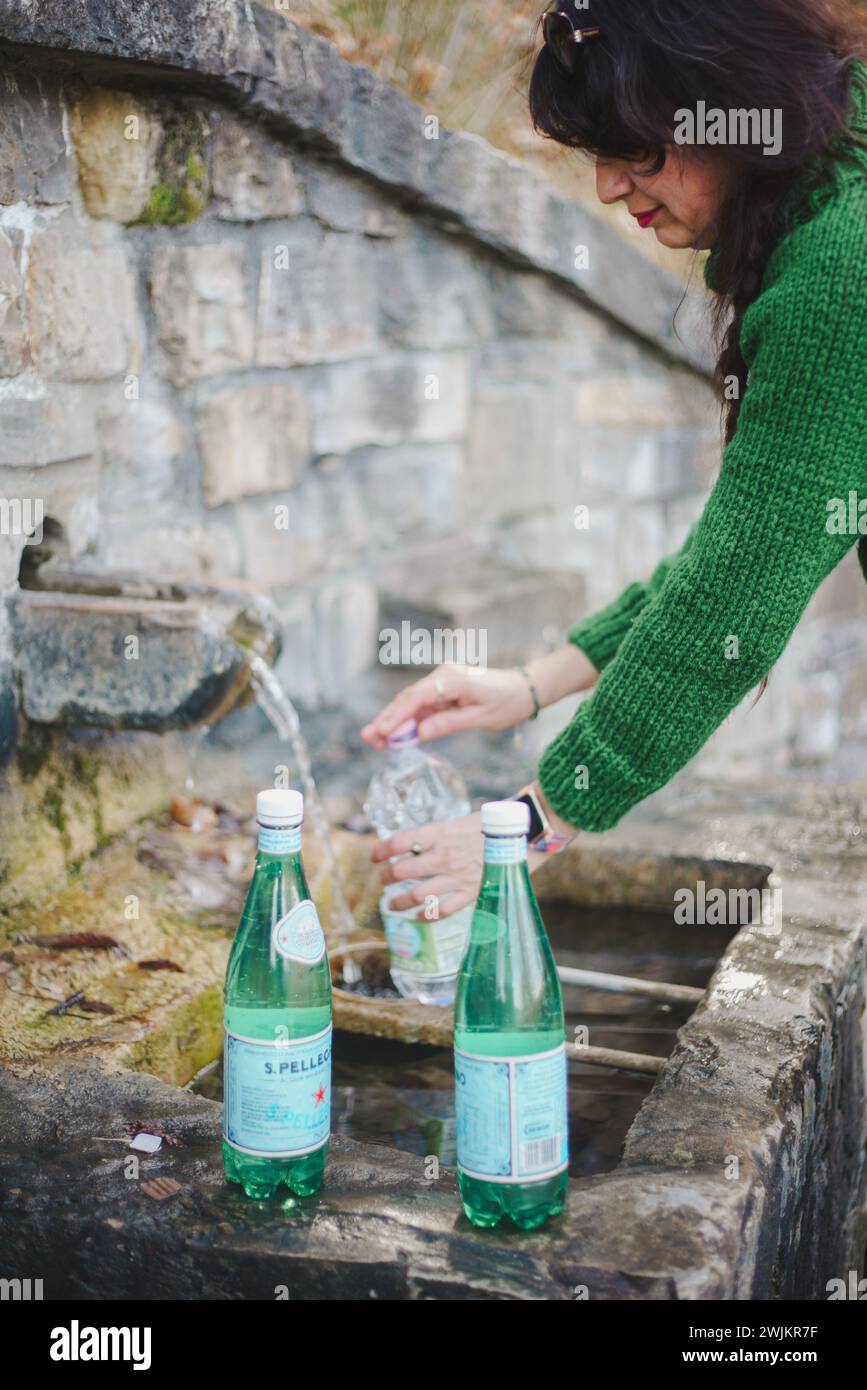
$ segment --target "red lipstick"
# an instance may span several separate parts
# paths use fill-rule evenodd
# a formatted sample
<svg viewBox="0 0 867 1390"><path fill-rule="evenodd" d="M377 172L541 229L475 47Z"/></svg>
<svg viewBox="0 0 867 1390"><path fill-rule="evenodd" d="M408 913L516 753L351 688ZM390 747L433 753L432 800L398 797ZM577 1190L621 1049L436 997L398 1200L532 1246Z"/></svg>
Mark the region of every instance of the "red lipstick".
<svg viewBox="0 0 867 1390"><path fill-rule="evenodd" d="M658 214L662 210L659 206L642 213L633 214L641 227L646 228L650 226Z"/></svg>

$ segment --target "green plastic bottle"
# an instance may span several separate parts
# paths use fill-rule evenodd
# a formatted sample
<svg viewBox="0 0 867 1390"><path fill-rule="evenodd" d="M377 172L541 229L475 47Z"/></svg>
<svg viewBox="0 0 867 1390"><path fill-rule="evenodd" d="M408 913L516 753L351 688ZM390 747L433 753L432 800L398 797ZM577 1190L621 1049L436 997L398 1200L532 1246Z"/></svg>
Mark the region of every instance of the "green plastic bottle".
<svg viewBox="0 0 867 1390"><path fill-rule="evenodd" d="M553 956L530 883L527 862L528 807L522 802L489 802L481 808L485 853L483 880L457 988L455 1006L456 1135L459 1187L466 1216L477 1227L493 1227L506 1215L522 1230L534 1229L564 1208L568 1185L568 1135L565 1033L561 990Z"/></svg>
<svg viewBox="0 0 867 1390"><path fill-rule="evenodd" d="M282 1183L300 1196L316 1193L323 1177L330 1136L332 1007L330 971L322 928L306 883L301 856L302 795L296 791L268 789L257 796L259 843L254 875L228 962L224 996L224 1067L223 1163L227 1179L241 1184L248 1197L269 1197Z"/></svg>

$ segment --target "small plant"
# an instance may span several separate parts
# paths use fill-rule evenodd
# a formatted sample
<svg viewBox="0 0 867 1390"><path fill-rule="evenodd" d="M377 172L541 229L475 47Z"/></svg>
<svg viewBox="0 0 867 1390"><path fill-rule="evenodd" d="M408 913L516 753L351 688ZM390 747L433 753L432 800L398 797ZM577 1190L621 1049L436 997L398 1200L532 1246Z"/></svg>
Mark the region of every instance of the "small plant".
<svg viewBox="0 0 867 1390"><path fill-rule="evenodd" d="M152 189L147 203L137 222L146 225L180 225L192 221L204 211L209 196L208 176L205 149L208 131L204 118L195 111L178 111L165 118L163 137L158 156L159 181Z"/></svg>

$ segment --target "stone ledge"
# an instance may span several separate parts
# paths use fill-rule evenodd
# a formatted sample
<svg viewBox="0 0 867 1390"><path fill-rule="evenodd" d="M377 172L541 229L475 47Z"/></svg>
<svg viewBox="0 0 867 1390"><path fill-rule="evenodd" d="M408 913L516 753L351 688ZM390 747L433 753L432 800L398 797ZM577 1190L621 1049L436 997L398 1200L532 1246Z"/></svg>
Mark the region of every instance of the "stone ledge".
<svg viewBox="0 0 867 1390"><path fill-rule="evenodd" d="M246 1299L274 1301L276 1288L286 1285L292 1299L516 1299L572 1301L577 1285L587 1285L591 1299L670 1299L734 1296L727 1269L736 1259L747 1194L728 1190L718 1176L617 1172L572 1186L567 1212L551 1229L526 1237L504 1231L475 1232L460 1214L454 1173L443 1169L436 1180L425 1180L419 1159L387 1147L334 1138L320 1196L287 1209L280 1203L252 1203L225 1182L219 1157L219 1105L144 1076L77 1064L42 1074L0 1070L0 1114L5 1134L15 1137L0 1160L0 1181L5 1191L0 1275L10 1277L25 1268L44 1278L47 1299L123 1297L135 1299ZM139 1180L125 1178L124 1124L158 1123L182 1144L139 1159ZM157 1177L173 1178L181 1187L173 1198L155 1202L140 1185ZM653 1216L653 1252L644 1247L643 1225Z"/></svg>
<svg viewBox="0 0 867 1390"><path fill-rule="evenodd" d="M621 242L583 206L560 197L538 174L470 134L441 130L437 141L424 138L424 110L367 69L346 64L329 44L271 10L236 0L194 0L180 8L173 0L115 0L111 7L70 7L66 0L0 0L0 47L11 60L39 56L63 70L101 80L152 79L210 93L397 193L400 200L515 262L545 272L594 307L671 357L711 373L703 294L691 292L672 323L681 295L680 282ZM589 268L575 269L575 247L588 247Z"/></svg>

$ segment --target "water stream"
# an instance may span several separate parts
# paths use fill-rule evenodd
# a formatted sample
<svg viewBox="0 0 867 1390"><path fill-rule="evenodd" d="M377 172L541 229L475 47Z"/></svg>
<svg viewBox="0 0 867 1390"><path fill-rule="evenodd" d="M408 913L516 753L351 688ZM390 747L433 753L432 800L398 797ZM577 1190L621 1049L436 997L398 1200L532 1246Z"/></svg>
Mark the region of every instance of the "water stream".
<svg viewBox="0 0 867 1390"><path fill-rule="evenodd" d="M257 702L281 739L289 744L298 768L305 800L305 815L309 817L321 846L330 877L336 931L332 930L330 944L334 945L349 938L356 926L343 889L338 859L332 843L329 824L314 779L309 749L301 729L299 713L271 667L259 656L251 653L249 661Z"/></svg>

